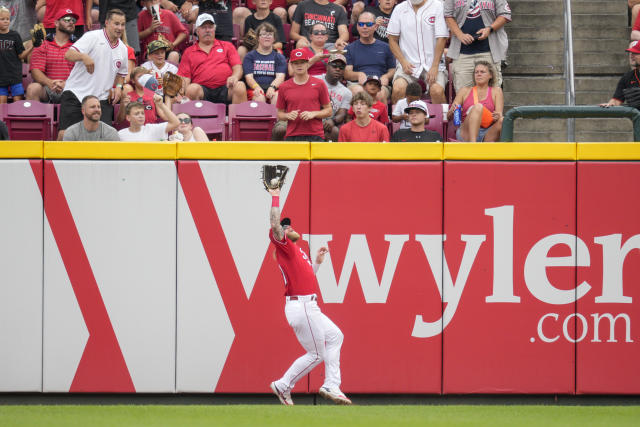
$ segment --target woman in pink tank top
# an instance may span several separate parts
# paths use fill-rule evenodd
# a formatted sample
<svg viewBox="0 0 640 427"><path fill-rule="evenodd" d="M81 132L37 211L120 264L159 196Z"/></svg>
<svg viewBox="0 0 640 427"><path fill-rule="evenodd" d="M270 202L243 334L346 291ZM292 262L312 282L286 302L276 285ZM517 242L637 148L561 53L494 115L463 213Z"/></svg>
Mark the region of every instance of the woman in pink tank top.
<svg viewBox="0 0 640 427"><path fill-rule="evenodd" d="M500 138L503 119L504 97L501 88L493 86L495 79L495 72L492 64L485 61L476 61L474 69L474 78L475 86L462 88L457 94L447 115L450 124L453 123L453 113L458 106L462 104L462 123L456 133L458 140L468 142L497 142Z"/></svg>

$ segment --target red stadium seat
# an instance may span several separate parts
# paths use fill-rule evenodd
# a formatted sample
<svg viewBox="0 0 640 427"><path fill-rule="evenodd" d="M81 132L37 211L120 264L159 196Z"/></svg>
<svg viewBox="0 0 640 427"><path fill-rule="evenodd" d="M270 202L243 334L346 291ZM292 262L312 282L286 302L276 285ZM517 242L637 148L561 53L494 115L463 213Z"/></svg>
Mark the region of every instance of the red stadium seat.
<svg viewBox="0 0 640 427"><path fill-rule="evenodd" d="M277 111L276 106L262 102L249 101L239 104L229 104L229 111L230 133L230 140L239 141L267 141L271 140L271 132L273 127L277 120Z"/></svg>
<svg viewBox="0 0 640 427"><path fill-rule="evenodd" d="M289 58L290 53L295 47L295 41L291 40L290 36L291 24L287 23L284 23L283 26L284 34L285 32L286 41L283 45L283 53L286 58Z"/></svg>
<svg viewBox="0 0 640 427"><path fill-rule="evenodd" d="M45 104L35 101L27 101L21 100L5 105L2 117L8 128L10 138L13 140L51 140L53 135L54 111L54 106L51 104Z"/></svg>
<svg viewBox="0 0 640 427"><path fill-rule="evenodd" d="M446 117L443 111L443 108L447 108L449 106L446 104L428 104L429 112L429 122L425 128L431 130L438 132L442 138L446 138Z"/></svg>
<svg viewBox="0 0 640 427"><path fill-rule="evenodd" d="M218 104L202 100L192 101L182 104L174 104L172 109L175 114L182 113L187 113L192 117L193 125L201 127L211 140L224 140L227 138L226 131L226 108L225 104Z"/></svg>
<svg viewBox="0 0 640 427"><path fill-rule="evenodd" d="M239 24L233 24L233 36L231 41L233 45L237 48L239 47L240 43L242 40L242 29Z"/></svg>

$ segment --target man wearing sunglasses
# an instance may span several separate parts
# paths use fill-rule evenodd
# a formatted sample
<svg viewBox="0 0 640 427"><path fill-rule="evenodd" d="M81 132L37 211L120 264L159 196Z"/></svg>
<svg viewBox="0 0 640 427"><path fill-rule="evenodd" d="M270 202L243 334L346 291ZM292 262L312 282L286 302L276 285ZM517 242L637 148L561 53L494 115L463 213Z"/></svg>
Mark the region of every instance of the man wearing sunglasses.
<svg viewBox="0 0 640 427"><path fill-rule="evenodd" d="M377 100L387 104L391 92L390 83L395 71L396 65L395 58L391 52L388 44L374 38L374 34L378 26L375 15L370 12L366 11L360 14L357 25L360 38L347 46L346 51L347 66L345 70L345 77L349 82L349 88L354 94L363 90L363 86L369 75L380 76L381 89L377 96Z"/></svg>
<svg viewBox="0 0 640 427"><path fill-rule="evenodd" d="M73 17L74 19L74 38L77 39L83 35L85 22L84 17L84 4L83 0L47 0L44 1L46 9L42 21L48 35L54 36L53 35L59 27L55 24L59 21L59 17L61 13L66 10L71 10L75 12Z"/></svg>
<svg viewBox="0 0 640 427"><path fill-rule="evenodd" d="M365 7L364 1L358 1L354 3L351 18L353 23L356 24L360 15L363 10L373 13L375 17L375 21L378 26L373 36L378 40L388 43L387 28L392 12L396 4L396 0L378 0L376 6L368 5ZM359 34L357 30L357 25L352 26L352 35L357 37Z"/></svg>
<svg viewBox="0 0 640 427"><path fill-rule="evenodd" d="M63 9L58 12L55 21L55 34L53 38L44 40L43 44L33 50L31 57L30 71L34 81L26 89L26 99L35 101L59 104L66 81L75 63L65 60L65 52L72 46L71 36L73 35L78 16L72 9Z"/></svg>

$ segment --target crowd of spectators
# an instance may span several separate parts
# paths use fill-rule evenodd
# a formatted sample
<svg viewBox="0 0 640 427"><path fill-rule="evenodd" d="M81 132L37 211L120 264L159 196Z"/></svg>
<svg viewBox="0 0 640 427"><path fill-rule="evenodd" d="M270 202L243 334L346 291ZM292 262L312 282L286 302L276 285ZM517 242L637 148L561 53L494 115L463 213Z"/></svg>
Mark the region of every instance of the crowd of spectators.
<svg viewBox="0 0 640 427"><path fill-rule="evenodd" d="M120 139L153 138L184 140L206 140L206 134L192 123L188 115L176 117L172 112L172 104L201 100L234 105L248 100L276 105L278 120L273 129L273 140L352 141L443 141L446 135L424 129L432 113L449 102L449 124L456 109L462 108L462 122L457 132L458 141L498 141L504 104L501 88L501 62L506 58L507 38L503 26L512 19L507 0L484 1L476 0L332 0L250 0L241 5L232 0L0 0L0 103L26 96L27 100L60 104L59 140L71 129L73 138L115 135L93 121L98 116L107 125L118 124ZM179 75L183 85L176 97L164 96L163 77L168 72ZM33 48L28 30L40 19L48 34L42 44ZM33 82L26 88L22 87L22 61L28 62Z"/></svg>

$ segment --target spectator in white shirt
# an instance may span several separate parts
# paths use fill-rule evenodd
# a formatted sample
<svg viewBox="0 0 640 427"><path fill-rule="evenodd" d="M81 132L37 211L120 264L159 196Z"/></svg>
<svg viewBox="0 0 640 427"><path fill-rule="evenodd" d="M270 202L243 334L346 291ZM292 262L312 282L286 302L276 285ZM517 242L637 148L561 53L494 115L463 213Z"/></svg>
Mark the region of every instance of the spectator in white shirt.
<svg viewBox="0 0 640 427"><path fill-rule="evenodd" d="M163 112L168 121L163 123L145 124L145 109L142 103L138 102L131 102L126 105L126 120L130 123L130 127L119 131L120 141L160 141L168 139L168 134L178 127L180 123L176 116L163 102L162 98L158 95L154 95L154 100L157 110Z"/></svg>

